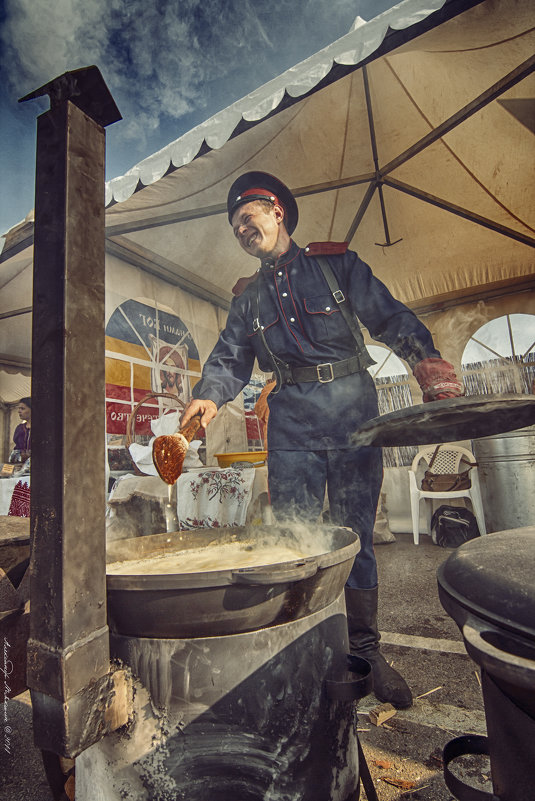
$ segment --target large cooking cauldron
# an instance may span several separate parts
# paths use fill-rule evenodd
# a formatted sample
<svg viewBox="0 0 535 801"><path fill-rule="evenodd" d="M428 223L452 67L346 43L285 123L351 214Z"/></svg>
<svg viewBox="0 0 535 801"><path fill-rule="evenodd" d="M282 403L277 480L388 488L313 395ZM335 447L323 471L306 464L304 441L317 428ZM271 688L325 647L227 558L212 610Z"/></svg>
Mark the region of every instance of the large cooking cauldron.
<svg viewBox="0 0 535 801"><path fill-rule="evenodd" d="M294 620L324 608L341 593L360 545L357 535L349 529L331 526L311 527L297 526L273 526L244 528L204 529L146 536L108 543L107 563L119 561L161 556L179 549L183 552L205 549L210 552L226 544L238 542L252 551L266 552L281 544L289 545L305 556L291 561L243 568L211 569L193 573L120 574L107 576L109 625L112 631L125 635L168 638L214 636L249 631Z"/></svg>
<svg viewBox="0 0 535 801"><path fill-rule="evenodd" d="M355 701L369 692L369 663L347 655L348 647L344 597L344 585L359 547L358 537L350 530L333 527L312 528L275 526L263 528L188 531L112 543L107 559L133 558L177 548L213 550L231 539L252 545L290 543L305 554L301 559L252 567L166 575L107 575L112 656L130 669L136 683L133 721L127 729L111 734L76 758L77 801L191 801L354 801L359 793L359 758Z"/></svg>
<svg viewBox="0 0 535 801"><path fill-rule="evenodd" d="M495 801L522 801L535 798L535 526L495 533L471 541L458 548L438 569L439 596L444 607L461 629L468 654L481 666L483 696L487 723L487 738L468 736L457 738L446 745L444 753L446 783L456 798ZM487 753L490 757L494 795L470 788L460 782L449 769L449 764L455 757L471 753Z"/></svg>

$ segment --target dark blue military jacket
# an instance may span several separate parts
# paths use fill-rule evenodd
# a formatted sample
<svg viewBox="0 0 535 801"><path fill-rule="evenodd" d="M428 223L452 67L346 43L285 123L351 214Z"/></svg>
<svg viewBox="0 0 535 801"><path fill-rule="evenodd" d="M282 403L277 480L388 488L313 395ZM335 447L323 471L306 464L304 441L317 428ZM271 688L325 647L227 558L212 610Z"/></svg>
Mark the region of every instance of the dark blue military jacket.
<svg viewBox="0 0 535 801"><path fill-rule="evenodd" d="M236 397L249 381L256 357L262 371L272 372L272 365L258 333L253 326L256 315L256 295L259 294L259 320L269 347L275 354L293 367L335 362L355 355L355 342L316 260L292 241L291 248L274 262L264 262L256 276L232 302L226 326L204 366L201 380L194 388L193 397L213 400L218 407ZM323 383L316 382L283 385L279 393L269 395L268 450L320 450L351 447L349 437L362 423L378 414L375 385L368 372L364 371ZM340 255L328 256L329 263L354 312L373 338L387 345L412 367L424 358L441 356L434 346L430 332L407 307L393 297L383 283L373 276L371 269L351 250Z"/></svg>

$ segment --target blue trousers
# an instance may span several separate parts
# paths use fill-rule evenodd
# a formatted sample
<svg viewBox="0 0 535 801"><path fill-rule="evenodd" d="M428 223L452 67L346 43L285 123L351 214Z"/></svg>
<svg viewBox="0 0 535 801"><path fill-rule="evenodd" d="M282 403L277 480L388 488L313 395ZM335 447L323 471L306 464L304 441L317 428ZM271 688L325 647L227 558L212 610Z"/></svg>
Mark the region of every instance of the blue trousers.
<svg viewBox="0 0 535 801"><path fill-rule="evenodd" d="M381 448L367 447L358 449L311 451L269 451L268 456L268 475L271 503L275 517L280 521L290 518L312 523L316 521L323 509L326 486L329 503L331 524L350 527L360 538L361 548L355 559L347 584L351 589L369 589L377 586L377 571L373 543L373 531L383 474Z"/></svg>

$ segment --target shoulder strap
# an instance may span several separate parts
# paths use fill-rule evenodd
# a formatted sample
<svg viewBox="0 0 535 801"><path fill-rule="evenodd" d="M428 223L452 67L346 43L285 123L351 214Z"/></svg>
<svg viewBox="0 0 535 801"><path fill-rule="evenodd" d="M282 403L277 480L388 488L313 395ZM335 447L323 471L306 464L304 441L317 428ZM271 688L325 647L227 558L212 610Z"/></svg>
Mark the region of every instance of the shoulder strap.
<svg viewBox="0 0 535 801"><path fill-rule="evenodd" d="M431 470L439 450L441 446L441 444L440 444L436 446L436 447L429 463L429 470Z"/></svg>
<svg viewBox="0 0 535 801"><path fill-rule="evenodd" d="M355 341L357 353L363 370L376 363L369 354L365 346L362 333L358 325L354 314L338 283L327 258L321 255L316 255L315 258L321 269L341 313Z"/></svg>
<svg viewBox="0 0 535 801"><path fill-rule="evenodd" d="M304 249L305 255L308 257L335 255L342 255L347 252L349 244L348 242L342 242L324 241L322 242L310 242Z"/></svg>

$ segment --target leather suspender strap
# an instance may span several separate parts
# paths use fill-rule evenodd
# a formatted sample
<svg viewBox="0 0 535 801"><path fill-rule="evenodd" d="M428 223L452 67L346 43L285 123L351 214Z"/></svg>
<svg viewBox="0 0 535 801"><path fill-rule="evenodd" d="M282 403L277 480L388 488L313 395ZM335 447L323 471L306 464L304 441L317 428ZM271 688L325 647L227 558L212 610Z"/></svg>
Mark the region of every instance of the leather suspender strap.
<svg viewBox="0 0 535 801"><path fill-rule="evenodd" d="M429 463L429 470L431 470L441 445L437 445L432 455L431 459Z"/></svg>
<svg viewBox="0 0 535 801"><path fill-rule="evenodd" d="M376 362L372 359L365 346L363 336L357 323L356 318L343 293L339 286L328 260L322 256L315 256L316 260L322 271L331 292L345 321L349 328L355 342L358 357L363 371Z"/></svg>

